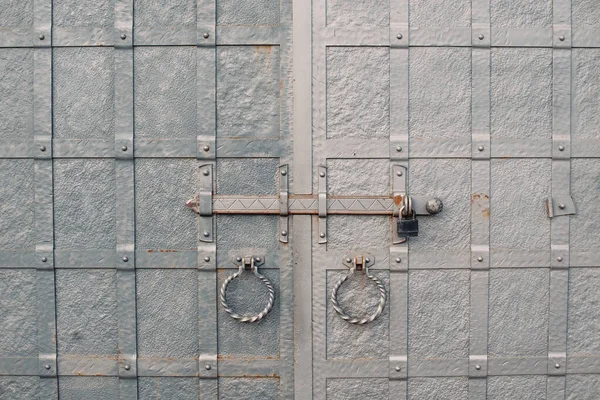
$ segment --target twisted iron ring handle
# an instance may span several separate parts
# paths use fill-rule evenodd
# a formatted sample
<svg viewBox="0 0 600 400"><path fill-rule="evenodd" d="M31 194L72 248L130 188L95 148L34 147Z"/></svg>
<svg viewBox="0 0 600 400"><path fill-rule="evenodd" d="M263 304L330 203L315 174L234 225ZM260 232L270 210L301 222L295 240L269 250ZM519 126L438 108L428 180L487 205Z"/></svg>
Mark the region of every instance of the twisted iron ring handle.
<svg viewBox="0 0 600 400"><path fill-rule="evenodd" d="M275 292L272 284L267 278L259 273L256 266L252 265L252 271L257 278L267 287L269 294L267 305L261 312L255 315L241 315L234 312L227 302L226 297L227 287L231 281L240 276L244 270L244 266L242 264L236 273L228 277L223 283L220 290L220 301L226 312L233 318L241 322L248 322L250 323L257 322L264 318L271 310L275 299Z"/></svg>
<svg viewBox="0 0 600 400"><path fill-rule="evenodd" d="M386 302L387 296L385 287L381 281L375 276L369 273L369 269L365 267L365 275L376 284L380 292L379 304L375 313L369 316L359 319L348 315L341 307L337 298L338 292L339 289L346 280L356 271L356 267L352 267L349 273L334 285L331 295L331 302L335 310L340 316L343 319L349 323L361 325L371 322L378 318L383 312Z"/></svg>

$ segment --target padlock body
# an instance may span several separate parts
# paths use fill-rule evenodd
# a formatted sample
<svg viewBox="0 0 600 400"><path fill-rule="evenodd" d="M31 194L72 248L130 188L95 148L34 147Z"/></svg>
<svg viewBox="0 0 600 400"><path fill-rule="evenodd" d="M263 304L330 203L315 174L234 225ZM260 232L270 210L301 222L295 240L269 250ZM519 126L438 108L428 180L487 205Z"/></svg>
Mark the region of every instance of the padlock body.
<svg viewBox="0 0 600 400"><path fill-rule="evenodd" d="M397 232L400 237L411 237L418 236L418 219L414 218L409 219L399 218L397 224Z"/></svg>

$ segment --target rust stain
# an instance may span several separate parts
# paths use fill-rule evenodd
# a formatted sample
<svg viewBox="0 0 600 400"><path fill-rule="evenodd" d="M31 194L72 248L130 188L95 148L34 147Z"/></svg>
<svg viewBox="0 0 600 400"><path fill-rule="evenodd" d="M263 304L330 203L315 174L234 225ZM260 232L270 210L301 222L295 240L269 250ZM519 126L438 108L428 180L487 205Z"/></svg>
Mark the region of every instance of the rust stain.
<svg viewBox="0 0 600 400"><path fill-rule="evenodd" d="M168 249L162 249L156 250L151 249L147 250L148 253L152 253L156 251L156 252L167 253L173 253L178 252L178 250Z"/></svg>
<svg viewBox="0 0 600 400"><path fill-rule="evenodd" d="M397 205L395 206L400 206L400 205L402 201L402 195L395 195L393 199L395 204Z"/></svg>
<svg viewBox="0 0 600 400"><path fill-rule="evenodd" d="M490 212L489 208L487 208L482 211L482 215L486 218L489 218L490 214Z"/></svg>
<svg viewBox="0 0 600 400"><path fill-rule="evenodd" d="M262 53L266 54L270 54L272 50L272 46L268 45L255 45L255 50L257 54L261 54Z"/></svg>

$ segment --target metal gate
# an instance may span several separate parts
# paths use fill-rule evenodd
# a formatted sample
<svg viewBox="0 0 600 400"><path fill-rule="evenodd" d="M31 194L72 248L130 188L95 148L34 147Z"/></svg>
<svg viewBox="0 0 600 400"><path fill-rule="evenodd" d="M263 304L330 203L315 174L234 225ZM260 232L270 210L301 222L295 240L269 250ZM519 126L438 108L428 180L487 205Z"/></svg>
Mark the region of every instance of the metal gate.
<svg viewBox="0 0 600 400"><path fill-rule="evenodd" d="M270 0L0 0L0 399L466 399L600 399L600 149L600 9L594 0L316 0L312 1Z"/></svg>

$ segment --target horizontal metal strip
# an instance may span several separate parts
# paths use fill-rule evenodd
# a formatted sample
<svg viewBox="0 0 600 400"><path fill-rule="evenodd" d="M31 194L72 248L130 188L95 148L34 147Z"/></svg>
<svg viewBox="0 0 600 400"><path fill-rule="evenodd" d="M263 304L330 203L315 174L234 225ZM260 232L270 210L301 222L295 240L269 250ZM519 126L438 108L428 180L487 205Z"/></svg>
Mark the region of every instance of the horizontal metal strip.
<svg viewBox="0 0 600 400"><path fill-rule="evenodd" d="M248 26L241 25L237 26L217 26L216 41L217 45L277 45L281 42L280 34L281 28L278 26ZM134 41L135 45L149 46L164 45L192 45L203 44L198 42L196 25L183 25L179 26L149 27L135 27Z"/></svg>
<svg viewBox="0 0 600 400"><path fill-rule="evenodd" d="M571 247L570 249L569 262L571 267L600 267L600 251L597 249L575 249Z"/></svg>
<svg viewBox="0 0 600 400"><path fill-rule="evenodd" d="M32 25L32 27L20 28L22 27L0 27L0 47L33 47L35 40L39 41L38 35L36 33Z"/></svg>
<svg viewBox="0 0 600 400"><path fill-rule="evenodd" d="M55 268L116 268L118 255L116 250L106 249L74 250L69 250L55 249L54 256Z"/></svg>
<svg viewBox="0 0 600 400"><path fill-rule="evenodd" d="M410 154L409 158L471 158L471 138L465 139L424 139L411 137L409 140Z"/></svg>
<svg viewBox="0 0 600 400"><path fill-rule="evenodd" d="M350 158L380 158L389 159L389 139L327 139L325 142L325 158L331 159Z"/></svg>
<svg viewBox="0 0 600 400"><path fill-rule="evenodd" d="M386 379L389 375L389 360L354 360L350 359L346 360L320 360L314 359L314 374L326 378L376 378L381 377Z"/></svg>
<svg viewBox="0 0 600 400"><path fill-rule="evenodd" d="M176 376L191 377L198 376L198 361L196 358L182 359L169 358L167 359L138 357L137 362L138 376Z"/></svg>
<svg viewBox="0 0 600 400"><path fill-rule="evenodd" d="M439 46L444 47L449 46L470 47L472 42L471 38L472 34L470 27L444 27L428 28L411 27L410 29L409 46Z"/></svg>
<svg viewBox="0 0 600 400"><path fill-rule="evenodd" d="M60 376L82 376L80 375L95 376L101 375L104 376L118 376L118 359L116 355L114 356L95 356L81 357L59 356L57 359L58 371Z"/></svg>
<svg viewBox="0 0 600 400"><path fill-rule="evenodd" d="M110 158L115 157L115 140L72 139L53 139L53 158Z"/></svg>
<svg viewBox="0 0 600 400"><path fill-rule="evenodd" d="M552 37L553 33L552 27L538 28L507 28L495 27L491 29L491 46L508 47L552 47L553 43Z"/></svg>
<svg viewBox="0 0 600 400"><path fill-rule="evenodd" d="M377 27L369 29L338 27L327 26L324 30L314 31L315 38L313 40L317 43L322 43L326 46L390 46L389 34L389 27Z"/></svg>
<svg viewBox="0 0 600 400"><path fill-rule="evenodd" d="M503 248L493 248L491 251L491 268L533 268L538 267L549 268L551 265L551 249L535 249L527 250Z"/></svg>
<svg viewBox="0 0 600 400"><path fill-rule="evenodd" d="M238 377L240 376L256 378L267 377L279 377L281 374L281 361L268 359L266 360L255 359L243 360L223 359L219 359L218 364L218 377Z"/></svg>
<svg viewBox="0 0 600 400"><path fill-rule="evenodd" d="M572 32L572 43L573 47L579 47L600 48L600 28L582 28L575 26Z"/></svg>
<svg viewBox="0 0 600 400"><path fill-rule="evenodd" d="M470 268L471 253L470 249L458 250L437 250L433 248L411 249L409 240L409 248L408 252L409 260L409 269L413 270L424 269L466 269Z"/></svg>
<svg viewBox="0 0 600 400"><path fill-rule="evenodd" d="M468 358L460 359L425 359L417 360L408 358L408 377L435 377L458 376L467 376L469 373L469 362Z"/></svg>
<svg viewBox="0 0 600 400"><path fill-rule="evenodd" d="M113 27L89 26L71 27L53 26L52 45L55 46L114 46L115 40L119 35Z"/></svg>
<svg viewBox="0 0 600 400"><path fill-rule="evenodd" d="M567 357L567 374L600 374L600 355L591 355L587 356L573 356Z"/></svg>
<svg viewBox="0 0 600 400"><path fill-rule="evenodd" d="M547 375L548 366L548 357L544 356L536 357L488 357L487 365L488 375Z"/></svg>
<svg viewBox="0 0 600 400"><path fill-rule="evenodd" d="M13 376L39 376L39 359L37 353L35 356L29 357L0 357L0 376L12 375Z"/></svg>

